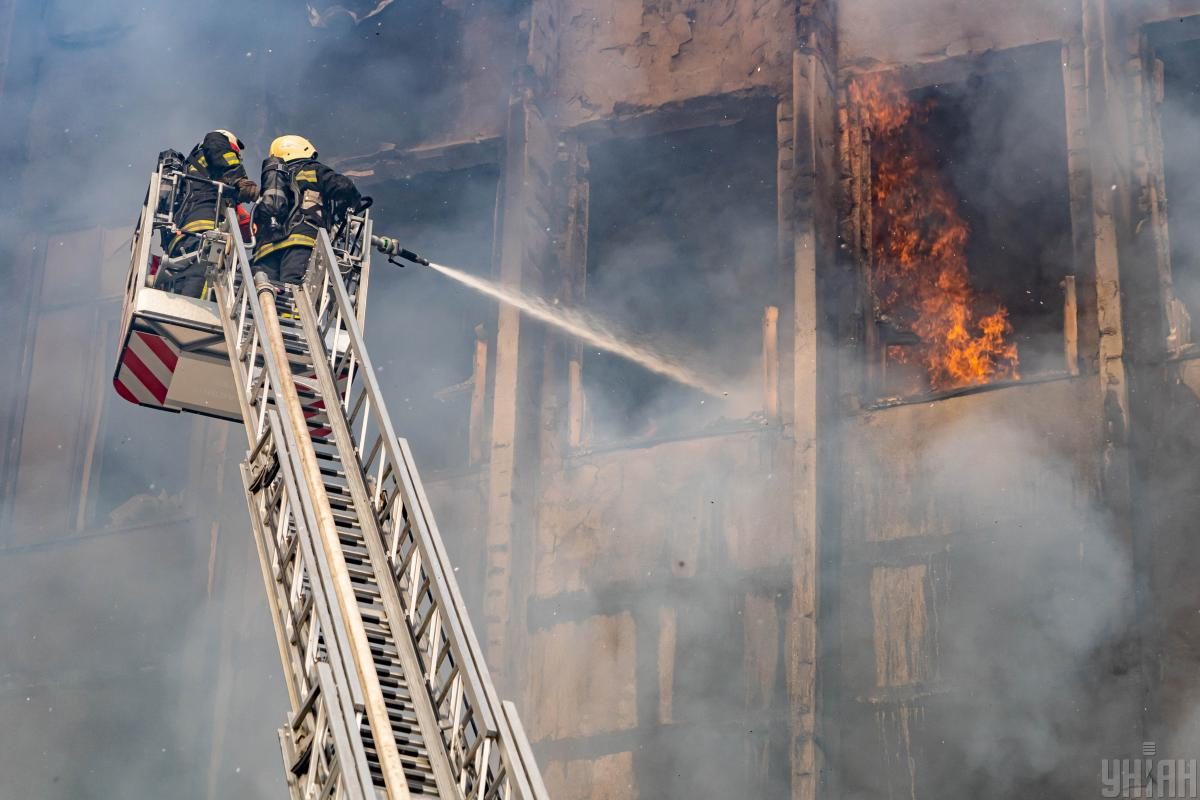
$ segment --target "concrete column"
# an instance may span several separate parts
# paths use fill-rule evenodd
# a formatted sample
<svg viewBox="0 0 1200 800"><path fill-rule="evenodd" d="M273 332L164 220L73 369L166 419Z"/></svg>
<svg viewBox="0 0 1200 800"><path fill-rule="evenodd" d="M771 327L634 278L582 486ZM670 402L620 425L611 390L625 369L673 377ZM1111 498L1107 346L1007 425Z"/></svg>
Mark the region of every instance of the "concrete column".
<svg viewBox="0 0 1200 800"><path fill-rule="evenodd" d="M793 516L796 534L793 555L793 591L788 623L787 679L791 724L791 797L795 800L812 800L819 795L823 754L817 743L822 692L821 635L826 627L821 617L824 540L835 532L829 516L834 510L827 479L835 439L826 431L837 383L836 354L831 337L834 307L829 301L830 276L837 266L836 222L837 216L835 47L832 2L802 2L798 11L799 49L794 53L791 97L792 143L790 222L794 279L791 430L793 437Z"/></svg>

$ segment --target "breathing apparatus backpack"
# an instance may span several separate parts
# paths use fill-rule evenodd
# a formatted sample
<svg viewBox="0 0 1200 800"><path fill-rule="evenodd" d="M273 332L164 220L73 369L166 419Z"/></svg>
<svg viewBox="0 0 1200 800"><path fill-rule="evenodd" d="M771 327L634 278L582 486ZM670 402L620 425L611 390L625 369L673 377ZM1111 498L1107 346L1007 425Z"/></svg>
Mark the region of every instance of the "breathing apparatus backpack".
<svg viewBox="0 0 1200 800"><path fill-rule="evenodd" d="M187 182L183 181L176 187L177 191L172 192L172 186L168 184L161 185L156 204L156 214L170 214L172 219L176 219L187 195ZM158 153L157 164L161 175L166 176L173 173L183 174L185 169L185 156L179 151L172 149L168 149ZM160 232L162 246L165 250L174 233L164 228Z"/></svg>
<svg viewBox="0 0 1200 800"><path fill-rule="evenodd" d="M270 157L264 162L262 177L262 192L260 203L266 211L269 206L279 206L279 198L284 199L287 212L285 216L268 213L271 228L276 231L282 230L282 235L286 236L298 226L305 207L304 194L296 179L296 169L290 168L287 163L276 157Z"/></svg>
<svg viewBox="0 0 1200 800"><path fill-rule="evenodd" d="M290 235L304 220L317 227L323 227L329 230L335 229L352 209L348 203L329 196L315 188L301 188L296 176L309 161L285 162L273 156L264 162L262 177L262 193L260 204L264 203L269 196L273 196L270 205L277 205L280 194L286 201L287 213L276 216L268 213L272 229L285 236Z"/></svg>

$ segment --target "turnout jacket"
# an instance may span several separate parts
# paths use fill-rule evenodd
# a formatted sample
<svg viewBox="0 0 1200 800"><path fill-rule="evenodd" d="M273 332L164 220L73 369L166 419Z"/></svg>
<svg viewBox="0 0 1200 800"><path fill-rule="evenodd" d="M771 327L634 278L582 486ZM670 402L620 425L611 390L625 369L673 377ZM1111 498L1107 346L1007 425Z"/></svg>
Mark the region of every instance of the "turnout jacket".
<svg viewBox="0 0 1200 800"><path fill-rule="evenodd" d="M314 247L319 228L328 230L342 211L357 204L362 197L351 180L314 159L304 158L285 162L275 156L264 160L262 175L262 193L254 211L254 222L257 227L254 262L278 251L295 246Z"/></svg>
<svg viewBox="0 0 1200 800"><path fill-rule="evenodd" d="M231 201L252 201L258 196L258 187L247 175L242 160L225 135L214 131L206 134L202 142L194 147L185 161L184 168L186 174L223 183L231 187L231 191L222 193ZM217 188L205 183L186 181L176 218L180 230L168 245L168 252L172 252L187 235L214 229L217 216Z"/></svg>

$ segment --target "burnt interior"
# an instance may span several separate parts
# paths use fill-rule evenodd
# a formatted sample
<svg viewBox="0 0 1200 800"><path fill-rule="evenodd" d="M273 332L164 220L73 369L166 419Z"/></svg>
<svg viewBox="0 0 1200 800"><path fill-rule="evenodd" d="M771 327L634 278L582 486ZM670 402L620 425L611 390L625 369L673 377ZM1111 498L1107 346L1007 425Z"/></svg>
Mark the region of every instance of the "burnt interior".
<svg viewBox="0 0 1200 800"><path fill-rule="evenodd" d="M1157 54L1163 63L1164 97L1160 120L1163 148L1163 167L1168 204L1171 269L1175 292L1188 309L1193 320L1200 319L1200 228L1195 222L1200 216L1200 161L1197 157L1197 144L1200 140L1200 42L1193 40L1158 47Z"/></svg>
<svg viewBox="0 0 1200 800"><path fill-rule="evenodd" d="M424 470L444 470L464 467L468 460L469 410L472 372L477 325L491 326L495 307L483 296L428 269L411 266L401 269L377 253L373 258L368 297L367 345L376 356L377 376L398 435L406 437ZM407 246L434 259L478 275L489 275L491 267L494 211L499 173L496 165L484 165L462 170L425 174L376 186L367 191L376 199L375 232L396 237Z"/></svg>
<svg viewBox="0 0 1200 800"><path fill-rule="evenodd" d="M636 138L618 138L590 146L590 204L587 261L586 308L608 319L633 338L647 340L712 374L743 378L759 368L763 306L776 302L776 136L772 106L763 102L727 124ZM721 401L657 375L625 359L590 348L584 354L583 379L591 430L595 440L672 435L713 423L727 412Z"/></svg>
<svg viewBox="0 0 1200 800"><path fill-rule="evenodd" d="M934 164L957 200L957 210L970 228L967 253L970 286L979 292L982 308L1006 307L1013 330L1010 339L1017 344L1020 378L1063 372L1064 277L1074 274L1072 247L1064 99L1061 68L1053 58L1030 58L1017 67L982 71L957 82L944 82L912 90L909 95L917 112L909 124L921 126L932 147ZM883 365L877 389L881 397L927 395L933 391L923 369L910 355L916 335L885 320L875 320Z"/></svg>

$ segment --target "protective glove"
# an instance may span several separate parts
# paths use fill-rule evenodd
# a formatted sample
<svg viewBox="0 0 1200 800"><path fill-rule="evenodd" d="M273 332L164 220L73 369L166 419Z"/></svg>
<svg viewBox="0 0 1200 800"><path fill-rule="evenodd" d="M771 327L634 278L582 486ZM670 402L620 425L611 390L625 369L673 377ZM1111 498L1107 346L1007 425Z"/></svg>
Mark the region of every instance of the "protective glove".
<svg viewBox="0 0 1200 800"><path fill-rule="evenodd" d="M257 200L259 196L259 187L255 182L248 178L239 178L235 185L238 191L238 198L239 202L249 203Z"/></svg>

